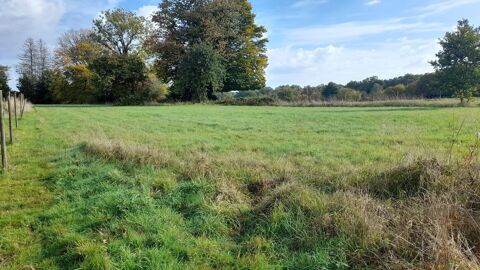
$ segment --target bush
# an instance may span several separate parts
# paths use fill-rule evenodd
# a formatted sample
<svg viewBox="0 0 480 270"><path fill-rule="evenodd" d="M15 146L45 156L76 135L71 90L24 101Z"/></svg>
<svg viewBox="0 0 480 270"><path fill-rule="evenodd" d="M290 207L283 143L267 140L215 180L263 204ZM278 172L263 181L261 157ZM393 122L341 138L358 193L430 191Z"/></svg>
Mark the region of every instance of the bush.
<svg viewBox="0 0 480 270"><path fill-rule="evenodd" d="M240 98L227 98L216 103L224 105L245 106L268 106L275 105L277 101L273 98L264 96L265 97L260 97Z"/></svg>

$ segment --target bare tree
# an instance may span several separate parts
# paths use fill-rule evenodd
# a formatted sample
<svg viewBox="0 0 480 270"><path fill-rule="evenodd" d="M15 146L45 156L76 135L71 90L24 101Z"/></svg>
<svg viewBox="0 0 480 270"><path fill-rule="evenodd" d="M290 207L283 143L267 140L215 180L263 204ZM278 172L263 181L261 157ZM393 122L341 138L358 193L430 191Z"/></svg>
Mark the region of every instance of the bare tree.
<svg viewBox="0 0 480 270"><path fill-rule="evenodd" d="M23 51L19 58L20 62L17 68L17 72L23 76L33 80L36 78L37 72L36 67L37 69L37 62L39 51L36 43L32 38L28 38L25 42L23 46Z"/></svg>
<svg viewBox="0 0 480 270"><path fill-rule="evenodd" d="M36 60L36 64L37 68L36 67L37 75L36 73L37 78L38 78L44 75L46 71L50 70L51 64L51 57L48 48L45 43L42 39L39 39L36 44L36 45L38 49L38 56Z"/></svg>

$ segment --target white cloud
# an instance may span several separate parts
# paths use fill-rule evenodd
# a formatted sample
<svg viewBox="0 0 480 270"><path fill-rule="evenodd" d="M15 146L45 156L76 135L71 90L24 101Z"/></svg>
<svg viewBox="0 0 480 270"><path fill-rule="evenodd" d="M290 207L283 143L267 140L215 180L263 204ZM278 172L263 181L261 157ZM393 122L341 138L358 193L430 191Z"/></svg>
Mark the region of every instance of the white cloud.
<svg viewBox="0 0 480 270"><path fill-rule="evenodd" d="M450 10L463 6L471 4L480 3L480 0L444 0L439 2L428 5L419 9L419 10L424 13L421 15L426 16L444 13Z"/></svg>
<svg viewBox="0 0 480 270"><path fill-rule="evenodd" d="M371 0L367 2L366 1L366 5L370 6L377 5L381 3L381 0Z"/></svg>
<svg viewBox="0 0 480 270"><path fill-rule="evenodd" d="M0 46L3 50L5 44L3 44L2 40L10 42L12 41L7 38L12 38L17 39L21 36L30 35L39 35L43 33L51 31L51 25L56 26L66 11L65 3L61 0L0 0L0 34L2 37Z"/></svg>
<svg viewBox="0 0 480 270"><path fill-rule="evenodd" d="M136 11L136 13L140 16L142 16L146 18L150 18L154 12L158 9L157 6L153 5L145 5L147 6L143 6Z"/></svg>
<svg viewBox="0 0 480 270"><path fill-rule="evenodd" d="M29 37L37 38L42 38L47 41L54 41L50 37L56 35L57 26L66 12L66 6L64 0L0 0L0 64L10 66L10 76L12 79L9 84L14 88L16 76L15 67L20 49L25 39Z"/></svg>
<svg viewBox="0 0 480 270"><path fill-rule="evenodd" d="M41 38L45 40L50 48L53 48L59 35L65 31L71 29L76 29L84 27L90 27L92 19L102 10L115 7L121 0L13 0L0 0L0 64L12 67L10 74L12 79L10 85L14 87L17 76L14 71L22 45L26 38L31 37L37 39Z"/></svg>
<svg viewBox="0 0 480 270"><path fill-rule="evenodd" d="M333 25L291 29L286 31L285 35L288 40L288 44L293 45L320 45L329 44L354 40L364 37L397 31L408 32L423 32L443 30L446 28L443 24L435 23L413 22L404 22L404 19L394 19L390 20L365 22L347 22Z"/></svg>
<svg viewBox="0 0 480 270"><path fill-rule="evenodd" d="M270 65L267 70L268 85L275 86L285 84L316 85L332 81L340 83L346 83L351 80L360 80L370 76L376 75L382 78L391 78L409 73L423 73L433 71L428 61L433 60L435 54L439 49L437 42L433 40L414 40L403 38L371 46L371 49L359 49L348 47L331 45L310 49L287 47L268 50Z"/></svg>

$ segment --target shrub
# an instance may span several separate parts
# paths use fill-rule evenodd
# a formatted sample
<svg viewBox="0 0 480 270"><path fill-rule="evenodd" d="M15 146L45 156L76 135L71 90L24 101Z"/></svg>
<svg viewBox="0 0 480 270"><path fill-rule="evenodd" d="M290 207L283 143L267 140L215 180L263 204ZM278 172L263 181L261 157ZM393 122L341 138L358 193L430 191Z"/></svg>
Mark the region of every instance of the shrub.
<svg viewBox="0 0 480 270"><path fill-rule="evenodd" d="M274 98L270 97L252 97L250 98L227 98L216 103L224 105L245 106L269 106L274 105L276 104L276 100Z"/></svg>

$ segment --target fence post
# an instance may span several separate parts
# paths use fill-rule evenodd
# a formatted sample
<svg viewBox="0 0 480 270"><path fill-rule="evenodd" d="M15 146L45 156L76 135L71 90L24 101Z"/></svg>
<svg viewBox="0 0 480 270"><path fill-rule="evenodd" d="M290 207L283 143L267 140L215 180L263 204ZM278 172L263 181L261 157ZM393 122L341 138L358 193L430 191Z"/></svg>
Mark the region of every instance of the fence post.
<svg viewBox="0 0 480 270"><path fill-rule="evenodd" d="M18 124L17 111L17 95L15 91L14 94L14 108L15 124L16 128L18 128Z"/></svg>
<svg viewBox="0 0 480 270"><path fill-rule="evenodd" d="M26 103L26 100L24 95L22 92L21 97L22 97L21 112L21 120L23 117L24 111Z"/></svg>
<svg viewBox="0 0 480 270"><path fill-rule="evenodd" d="M8 114L9 116L8 121L9 126L10 144L13 144L14 140L13 133L12 120L11 103L11 93L9 90L7 97Z"/></svg>
<svg viewBox="0 0 480 270"><path fill-rule="evenodd" d="M6 149L6 142L4 126L4 108L3 95L3 91L0 91L0 131L1 149L2 163L3 171L7 170L8 168L7 156Z"/></svg>
<svg viewBox="0 0 480 270"><path fill-rule="evenodd" d="M19 105L20 115L19 119L21 120L23 116L22 113L22 106L23 102L22 99L22 95L20 92L19 97Z"/></svg>
<svg viewBox="0 0 480 270"><path fill-rule="evenodd" d="M21 103L20 107L21 105L20 111L21 115L20 119L23 119L24 110L25 106L25 97L23 93L19 94L21 95Z"/></svg>

